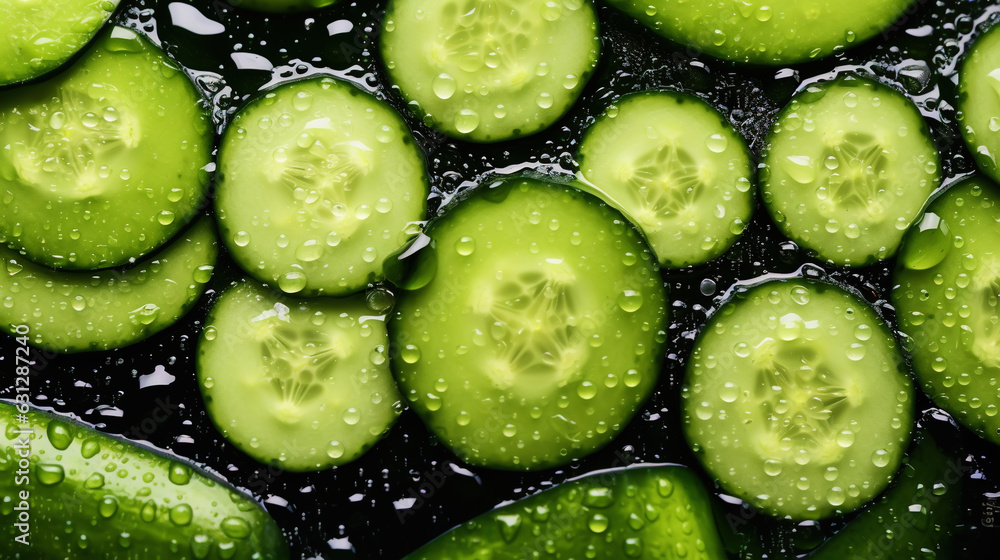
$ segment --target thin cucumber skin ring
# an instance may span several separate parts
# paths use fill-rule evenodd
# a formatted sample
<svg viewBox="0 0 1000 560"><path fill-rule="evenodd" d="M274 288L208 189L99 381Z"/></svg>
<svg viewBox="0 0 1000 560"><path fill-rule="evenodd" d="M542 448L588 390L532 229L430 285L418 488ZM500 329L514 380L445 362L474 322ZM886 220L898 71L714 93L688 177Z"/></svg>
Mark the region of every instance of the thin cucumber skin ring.
<svg viewBox="0 0 1000 560"><path fill-rule="evenodd" d="M962 63L959 74L959 94L957 119L965 142L973 156L980 170L995 181L1000 181L1000 168L997 161L1000 156L1000 132L997 127L1000 122L1000 30L995 26L976 40Z"/></svg>
<svg viewBox="0 0 1000 560"><path fill-rule="evenodd" d="M1000 445L1000 397L997 387L1000 376L1000 333L997 328L1000 264L997 255L1000 239L995 227L1000 216L1000 188L982 176L974 176L953 185L930 205L924 221L909 231L895 271L892 300L897 309L901 329L912 341L913 369L923 389L935 403L953 416L957 422L988 441Z"/></svg>
<svg viewBox="0 0 1000 560"><path fill-rule="evenodd" d="M774 516L798 520L821 519L852 512L880 493L892 480L910 440L914 419L914 391L904 367L904 359L890 330L878 315L861 300L835 286L814 281L788 280L766 282L739 293L721 308L700 333L688 364L681 394L685 436L700 462L725 490Z"/></svg>
<svg viewBox="0 0 1000 560"><path fill-rule="evenodd" d="M424 156L404 121L389 105L349 83L328 77L315 77L285 83L254 99L239 112L222 136L215 204L221 237L238 264L254 278L289 293L304 296L346 296L384 278L383 261L409 240L408 226L425 218L430 187ZM330 210L340 204L344 216L334 220ZM307 134L313 144L305 147L296 144ZM265 118L278 132L262 128ZM278 122L287 117L290 125ZM355 164L354 156L364 161ZM279 151L285 155L277 162Z"/></svg>
<svg viewBox="0 0 1000 560"><path fill-rule="evenodd" d="M796 95L777 117L762 154L758 183L763 204L781 232L822 260L838 266L862 267L895 255L906 229L920 217L920 212L941 181L941 160L927 125L916 106L902 94L889 87L870 80L850 75L810 87ZM859 178L852 174L856 167Z"/></svg>
<svg viewBox="0 0 1000 560"><path fill-rule="evenodd" d="M609 4L632 16L661 36L718 58L735 62L759 65L776 65L800 63L817 60L858 45L881 34L916 4L916 0L880 0L876 2L813 0L743 0L735 3L728 0L694 0L685 2L673 0L608 0Z"/></svg>
<svg viewBox="0 0 1000 560"><path fill-rule="evenodd" d="M196 217L207 195L214 137L211 121L193 82L165 54L139 33L117 25L106 29L71 67L43 82L0 92L0 143L10 147L0 151L0 191L5 201L0 207L0 242L51 269L92 270L126 265L156 250Z"/></svg>
<svg viewBox="0 0 1000 560"><path fill-rule="evenodd" d="M426 231L432 243L416 254L417 268L435 271L423 284L401 294L389 326L395 376L411 407L446 446L469 464L507 470L537 470L562 465L593 452L610 442L639 409L654 387L662 361L667 319L666 295L656 261L638 233L618 213L590 195L570 187L530 179L508 178L475 191L432 223Z"/></svg>
<svg viewBox="0 0 1000 560"><path fill-rule="evenodd" d="M566 114L578 98L597 66L601 51L598 16L591 0L509 0L495 5L487 0L390 0L386 11L380 42L384 65L392 82L409 104L415 115L433 128L453 138L478 143L491 143L528 136L549 128ZM450 18L477 17L478 10L492 8L518 18L517 25L531 24L530 32L520 36L525 41L537 41L527 46L504 45L484 50L483 39L475 35L481 22L442 21L444 11ZM505 29L489 36L507 37L519 29ZM549 9L556 10L551 20L542 14ZM510 25L510 20L482 25ZM457 26L462 30L448 34Z"/></svg>
<svg viewBox="0 0 1000 560"><path fill-rule="evenodd" d="M672 91L645 91L626 95L614 102L584 134L577 157L584 188L623 213L643 232L662 265L667 268L682 268L706 263L724 254L736 241L755 210L754 168L752 155L744 139L716 109L696 96ZM692 214L686 222L672 209L649 216L650 224L646 225L636 212L645 206L635 198L639 183L621 181L613 168L637 150L653 153L654 142L643 133L651 131L659 126L658 134L676 134L674 150L690 160L683 163L685 175L711 173L710 184L698 179L698 192L686 191L692 198L681 211ZM662 166L657 165L656 175L643 188L656 191L654 180L661 178ZM713 214L726 204L726 214L722 219ZM671 130L672 125L682 127L681 133ZM638 129L641 122L647 126L646 132ZM673 183L673 192L680 192Z"/></svg>

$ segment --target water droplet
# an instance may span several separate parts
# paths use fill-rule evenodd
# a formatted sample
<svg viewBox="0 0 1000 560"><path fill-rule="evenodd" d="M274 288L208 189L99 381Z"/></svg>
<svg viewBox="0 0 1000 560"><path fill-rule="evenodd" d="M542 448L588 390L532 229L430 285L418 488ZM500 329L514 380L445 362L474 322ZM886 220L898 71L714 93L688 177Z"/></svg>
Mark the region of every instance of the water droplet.
<svg viewBox="0 0 1000 560"><path fill-rule="evenodd" d="M889 454L886 450L882 449L877 449L872 455L872 463L877 467L884 467L888 465L890 459Z"/></svg>
<svg viewBox="0 0 1000 560"><path fill-rule="evenodd" d="M739 395L739 388L734 382L725 382L721 388L720 386L719 393L720 399L728 403L736 401Z"/></svg>
<svg viewBox="0 0 1000 560"><path fill-rule="evenodd" d="M140 518L145 522L153 522L155 519L157 510L155 502L152 500L148 500L143 506L140 512Z"/></svg>
<svg viewBox="0 0 1000 560"><path fill-rule="evenodd" d="M843 429L837 436L836 440L838 445L844 448L848 448L852 446L855 440L855 436L854 432L849 429Z"/></svg>
<svg viewBox="0 0 1000 560"><path fill-rule="evenodd" d="M332 459L339 459L344 455L345 451L345 447L338 441L331 441L327 449L327 455Z"/></svg>
<svg viewBox="0 0 1000 560"><path fill-rule="evenodd" d="M620 308L628 313L632 313L640 309L643 303L643 297L641 293L633 290L625 290L618 296L617 301Z"/></svg>
<svg viewBox="0 0 1000 560"><path fill-rule="evenodd" d="M596 487L587 489L583 498L583 505L592 508L607 508L614 504L614 497L611 489L606 487Z"/></svg>
<svg viewBox="0 0 1000 560"><path fill-rule="evenodd" d="M804 156L789 156L779 161L787 174L795 181L801 184L811 184L816 180L817 174L816 167L811 157L802 155Z"/></svg>
<svg viewBox="0 0 1000 560"><path fill-rule="evenodd" d="M912 270L925 270L933 267L943 261L953 246L953 241L949 226L942 218L931 212L927 212L923 217L919 225L908 234L901 252L900 258L904 266Z"/></svg>
<svg viewBox="0 0 1000 560"><path fill-rule="evenodd" d="M117 512L118 506L117 500L112 496L106 496L98 503L98 511L101 516L105 518L110 518Z"/></svg>
<svg viewBox="0 0 1000 560"><path fill-rule="evenodd" d="M49 486L58 484L64 480L65 474L62 466L53 464L45 464L44 463L36 465L36 479L43 485Z"/></svg>
<svg viewBox="0 0 1000 560"><path fill-rule="evenodd" d="M303 262L312 262L321 258L324 251L324 246L317 240L311 239L305 241L296 248L295 255L297 259Z"/></svg>
<svg viewBox="0 0 1000 560"><path fill-rule="evenodd" d="M105 479L103 475L99 473L93 473L86 479L84 483L84 487L88 489L98 489L103 487L105 483Z"/></svg>
<svg viewBox="0 0 1000 560"><path fill-rule="evenodd" d="M456 251L461 255L466 256L471 255L475 250L476 243L474 238L465 236L462 236L455 244Z"/></svg>
<svg viewBox="0 0 1000 560"><path fill-rule="evenodd" d="M361 417L361 413L355 408L352 407L345 410L343 414L343 419L346 424L351 425L356 425L360 421Z"/></svg>
<svg viewBox="0 0 1000 560"><path fill-rule="evenodd" d="M710 136L706 139L706 145L709 150L715 153L723 153L728 147L728 137L717 133Z"/></svg>
<svg viewBox="0 0 1000 560"><path fill-rule="evenodd" d="M513 542L516 537L522 522L519 514L513 513L515 514L501 514L496 516L496 522L501 535L505 542Z"/></svg>
<svg viewBox="0 0 1000 560"><path fill-rule="evenodd" d="M480 117L476 111L469 109L463 109L455 116L454 123L457 131L464 134L468 134L477 129L480 123Z"/></svg>
<svg viewBox="0 0 1000 560"><path fill-rule="evenodd" d="M177 526L187 526L193 521L193 512L191 507L187 504L181 503L171 508L169 514L169 518L172 523Z"/></svg>
<svg viewBox="0 0 1000 560"><path fill-rule="evenodd" d="M592 532L600 534L604 532L608 529L609 523L607 516L599 513L594 513L588 521L588 527Z"/></svg>
<svg viewBox="0 0 1000 560"><path fill-rule="evenodd" d="M420 350L414 345L408 344L401 351L400 355L404 362L411 364L413 364L420 360L421 354Z"/></svg>
<svg viewBox="0 0 1000 560"><path fill-rule="evenodd" d="M297 271L290 271L281 276L278 281L279 288L286 293L293 294L301 291L307 286L307 277L303 272Z"/></svg>
<svg viewBox="0 0 1000 560"><path fill-rule="evenodd" d="M449 99L453 96L457 89L457 81L449 74L445 73L441 73L432 80L432 90L437 97L443 100Z"/></svg>
<svg viewBox="0 0 1000 560"><path fill-rule="evenodd" d="M101 449L100 444L97 440L93 439L88 439L82 444L81 449L81 454L83 458L88 459L92 458L99 453Z"/></svg>
<svg viewBox="0 0 1000 560"><path fill-rule="evenodd" d="M221 522L220 526L224 534L232 538L239 539L244 539L250 536L251 529L248 523L243 519L235 517L227 517Z"/></svg>
<svg viewBox="0 0 1000 560"><path fill-rule="evenodd" d="M782 471L783 466L781 462L773 459L769 459L764 462L764 471L767 475L772 477L780 475Z"/></svg>
<svg viewBox="0 0 1000 560"><path fill-rule="evenodd" d="M185 485L189 483L192 475L192 470L186 465L173 461L169 467L168 479L175 485Z"/></svg>
<svg viewBox="0 0 1000 560"><path fill-rule="evenodd" d="M51 420L46 430L47 436L52 446L59 450L64 450L68 448L72 442L74 437L74 431L70 425L57 420Z"/></svg>
<svg viewBox="0 0 1000 560"><path fill-rule="evenodd" d="M240 247L244 247L248 245L250 241L250 234L245 231L240 231L233 235L233 240L234 244Z"/></svg>

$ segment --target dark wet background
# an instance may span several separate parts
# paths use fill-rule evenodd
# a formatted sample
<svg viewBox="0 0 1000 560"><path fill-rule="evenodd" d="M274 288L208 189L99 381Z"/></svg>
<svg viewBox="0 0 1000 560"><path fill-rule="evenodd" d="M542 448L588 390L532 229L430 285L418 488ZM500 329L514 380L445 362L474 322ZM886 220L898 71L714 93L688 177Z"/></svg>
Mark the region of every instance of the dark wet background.
<svg viewBox="0 0 1000 560"><path fill-rule="evenodd" d="M891 262L849 273L819 266L775 229L761 210L741 241L720 260L708 266L664 275L673 306L667 361L658 390L621 436L603 451L562 469L522 475L465 467L430 435L412 412L405 412L391 434L359 461L334 470L310 474L286 473L251 461L219 436L205 413L194 378L195 347L202 322L215 295L240 273L224 254L211 290L196 310L174 327L138 345L118 351L71 356L47 356L35 350L34 403L79 417L107 432L146 442L201 463L261 498L286 532L296 558L399 558L448 528L505 501L515 499L592 470L636 462L694 463L679 430L678 385L696 331L736 281L803 270L850 286L893 321L889 297ZM701 96L722 109L745 136L756 155L775 114L803 84L847 70L873 76L907 93L920 107L935 135L949 182L975 168L955 126L956 64L974 37L1000 19L1000 6L988 1L923 0L896 25L864 47L820 62L788 68L749 69L719 62L663 41L628 17L599 5L604 51L600 67L571 113L548 131L523 141L479 146L447 140L406 115L427 155L434 190L432 206L471 186L489 172L532 167L572 170L572 154L584 129L610 100L629 91L654 88L678 89ZM275 16L236 9L219 0L178 1L124 0L117 21L146 31L187 68L212 104L219 126L263 85L325 69L357 83L404 109L397 93L387 87L375 47L385 2L347 2L308 14ZM1000 448L980 441L922 399L922 423L935 432L966 471L965 516L956 523L961 558L996 558L990 546L1000 531L988 527L990 504L1000 509ZM791 557L808 551L844 522L789 524L769 520L728 499L717 501L720 526L734 556L760 557L763 546L771 558ZM14 343L5 336L0 342L0 370L7 381L13 377Z"/></svg>

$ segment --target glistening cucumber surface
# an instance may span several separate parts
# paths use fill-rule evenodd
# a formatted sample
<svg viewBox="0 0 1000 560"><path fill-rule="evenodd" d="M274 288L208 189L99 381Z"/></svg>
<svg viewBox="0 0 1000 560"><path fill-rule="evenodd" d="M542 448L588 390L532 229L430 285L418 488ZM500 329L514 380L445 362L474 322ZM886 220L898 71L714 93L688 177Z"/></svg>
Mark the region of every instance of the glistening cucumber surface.
<svg viewBox="0 0 1000 560"><path fill-rule="evenodd" d="M688 365L682 388L682 409L686 436L697 457L723 488L772 515L797 519L822 519L854 510L881 492L894 477L909 441L913 422L914 391L905 373L903 357L888 327L866 304L834 285L801 280L767 282L740 293L722 307L702 331Z"/></svg>
<svg viewBox="0 0 1000 560"><path fill-rule="evenodd" d="M126 264L155 250L194 218L203 201L209 178L204 168L210 162L214 139L211 123L201 105L201 98L185 74L156 47L132 30L112 26L70 68L42 83L0 92L0 238L0 242L49 267L67 269L98 269Z"/></svg>
<svg viewBox="0 0 1000 560"><path fill-rule="evenodd" d="M832 82L809 86L794 98L778 117L771 131L762 158L760 185L764 204L783 233L827 262L838 265L863 266L894 255L906 230L920 214L928 197L941 183L941 165L935 144L919 110L905 96L886 86L865 79L849 76Z"/></svg>
<svg viewBox="0 0 1000 560"><path fill-rule="evenodd" d="M7 249L0 248L0 321L6 332L18 335L18 325L27 325L31 344L41 348L67 353L119 348L142 340L172 325L188 312L199 299L212 276L218 250L213 224L209 218L202 218L161 251L126 268L86 272L57 271L40 266Z"/></svg>
<svg viewBox="0 0 1000 560"><path fill-rule="evenodd" d="M347 463L359 457L387 433L402 409L401 399L389 369L385 317L368 308L364 294L342 299L325 298L299 299L287 297L248 281L229 289L215 302L199 344L198 379L207 410L218 429L236 446L260 462L274 464L287 471L317 470Z"/></svg>
<svg viewBox="0 0 1000 560"><path fill-rule="evenodd" d="M234 117L222 140L216 208L222 237L237 262L251 275L286 292L307 295L347 295L383 278L382 261L409 240L411 223L424 219L429 185L422 154L403 120L386 104L346 82L324 77L284 84L254 100Z"/></svg>
<svg viewBox="0 0 1000 560"><path fill-rule="evenodd" d="M419 117L429 125L452 137L477 142L494 142L533 134L550 126L569 110L578 97L597 65L600 49L597 15L591 2L587 0L391 0L388 4L381 37L381 52L391 79Z"/></svg>
<svg viewBox="0 0 1000 560"><path fill-rule="evenodd" d="M892 299L898 311L901 330L912 339L913 368L924 391L959 422L987 440L1000 444L1000 293L1000 230L1000 194L995 184L981 177L974 177L953 186L930 205L921 223L908 233L895 272Z"/></svg>
<svg viewBox="0 0 1000 560"><path fill-rule="evenodd" d="M995 181L1000 181L1000 170L997 159L1000 154L1000 30L993 28L976 40L961 66L959 81L958 113L957 117L966 144L973 155L980 169Z"/></svg>
<svg viewBox="0 0 1000 560"><path fill-rule="evenodd" d="M480 189L435 220L426 231L431 243L414 255L416 272L400 296L390 327L390 337L397 352L392 364L402 392L414 410L445 445L470 464L513 470L535 470L565 464L605 446L627 424L656 384L666 336L666 297L656 260L641 237L621 215L592 196L563 185L528 179L508 178Z"/></svg>
<svg viewBox="0 0 1000 560"><path fill-rule="evenodd" d="M624 213L640 228L663 266L675 268L705 263L719 256L731 247L750 219L755 208L751 186L752 164L746 142L715 109L697 97L673 92L644 92L626 96L610 106L587 132L577 154L584 187Z"/></svg>
<svg viewBox="0 0 1000 560"><path fill-rule="evenodd" d="M0 522L0 556L12 560L95 560L111 558L117 560L285 560L290 557L278 526L260 506L231 486L184 461L102 434L90 427L27 407L0 401ZM12 539L19 533L14 522L26 510L31 542L28 547Z"/></svg>

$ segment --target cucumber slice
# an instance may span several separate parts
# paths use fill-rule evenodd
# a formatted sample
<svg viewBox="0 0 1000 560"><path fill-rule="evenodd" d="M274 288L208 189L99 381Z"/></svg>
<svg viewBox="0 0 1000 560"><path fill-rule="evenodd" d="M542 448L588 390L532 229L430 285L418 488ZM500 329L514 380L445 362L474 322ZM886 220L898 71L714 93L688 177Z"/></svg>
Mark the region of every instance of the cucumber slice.
<svg viewBox="0 0 1000 560"><path fill-rule="evenodd" d="M764 154L760 182L765 204L782 233L832 264L861 266L890 257L896 252L906 230L919 215L929 195L940 185L941 177L939 155L927 126L917 108L906 97L892 89L865 79L850 77L809 87L783 110L772 129Z"/></svg>
<svg viewBox="0 0 1000 560"><path fill-rule="evenodd" d="M726 556L716 528L710 499L701 482L690 470L679 466L658 466L604 471L561 484L555 488L495 509L449 531L408 556L403 560L519 560L539 558L568 559L600 558L605 559L639 558L658 559L725 560Z"/></svg>
<svg viewBox="0 0 1000 560"><path fill-rule="evenodd" d="M352 293L383 278L382 261L408 241L410 224L425 218L429 183L422 154L402 119L387 105L347 83L326 77L284 84L257 99L237 114L222 140L216 206L222 237L235 259L248 272L261 281L274 284L287 293L342 295Z"/></svg>
<svg viewBox="0 0 1000 560"><path fill-rule="evenodd" d="M952 559L955 527L962 524L962 489L963 475L958 462L942 453L934 439L924 432L908 457L897 480L881 499L806 558L810 560L881 559L902 560L948 560Z"/></svg>
<svg viewBox="0 0 1000 560"><path fill-rule="evenodd" d="M752 167L749 151L744 140L714 108L696 97L673 92L644 92L626 96L610 106L584 136L578 155L579 167L586 189L621 211L643 232L663 266L676 268L705 263L720 256L732 246L753 214L754 204L751 188Z"/></svg>
<svg viewBox="0 0 1000 560"><path fill-rule="evenodd" d="M981 178L973 177L954 186L931 204L920 225L909 232L896 269L892 300L898 311L901 329L912 339L913 368L922 387L935 403L953 415L957 421L987 440L1000 444L1000 296L1000 233L996 229L1000 216L1000 194L995 185Z"/></svg>
<svg viewBox="0 0 1000 560"><path fill-rule="evenodd" d="M338 0L227 0L234 6L251 10L270 13L296 13L315 10L335 4Z"/></svg>
<svg viewBox="0 0 1000 560"><path fill-rule="evenodd" d="M596 67L600 51L597 16L591 2L584 0L506 0L502 2L487 0L391 0L388 5L381 36L381 52L390 77L416 113L429 125L452 137L473 142L495 142L536 133L552 125L570 109Z"/></svg>
<svg viewBox="0 0 1000 560"><path fill-rule="evenodd" d="M682 388L682 405L686 436L699 460L726 490L770 514L797 519L819 519L852 511L879 494L892 480L908 444L913 423L914 392L904 370L904 360L888 327L866 304L835 286L799 280L768 282L740 293L720 310L699 335Z"/></svg>
<svg viewBox="0 0 1000 560"><path fill-rule="evenodd" d="M201 338L197 366L199 384L209 415L221 433L234 445L261 463L275 464L288 471L310 471L348 463L364 453L388 432L402 410L401 399L389 370L385 318L367 308L363 294L346 299L289 299L249 281L230 288L214 305Z"/></svg>
<svg viewBox="0 0 1000 560"><path fill-rule="evenodd" d="M116 560L193 560L197 559L280 560L290 558L278 525L259 505L223 480L195 466L161 452L108 436L80 423L19 404L0 404L0 507L0 516L4 521L4 538L0 540L0 557L9 560L95 560L112 558ZM23 511L26 515L30 541L28 546L14 540L17 520Z"/></svg>
<svg viewBox="0 0 1000 560"><path fill-rule="evenodd" d="M51 268L92 270L126 264L160 247L196 216L207 192L208 174L202 169L210 163L214 140L211 122L200 103L200 97L186 75L157 48L130 29L113 26L67 71L36 85L0 92L0 221L0 242Z"/></svg>
<svg viewBox="0 0 1000 560"><path fill-rule="evenodd" d="M837 2L826 0L711 0L608 0L609 4L629 14L659 34L669 39L695 48L712 56L737 62L764 65L788 64L816 60L862 43L882 32L905 13L915 0L881 0L874 2L859 0L844 0Z"/></svg>
<svg viewBox="0 0 1000 560"><path fill-rule="evenodd" d="M58 352L69 353L120 348L145 339L174 324L195 305L211 278L217 255L217 242L211 219L203 218L194 224L178 238L158 253L125 269L111 269L92 272L65 272L44 268L7 249L0 248L0 323L7 332L19 336L17 326L28 325L30 332L30 341L34 346Z"/></svg>
<svg viewBox="0 0 1000 560"><path fill-rule="evenodd" d="M101 28L119 4L119 0L13 0L0 2L0 29L4 30L0 35L0 86L19 83L39 77L60 67L85 46Z"/></svg>
<svg viewBox="0 0 1000 560"><path fill-rule="evenodd" d="M961 126L964 140L980 169L995 181L1000 181L1000 169L996 158L1000 155L1000 33L995 26L978 39L970 49L960 69L959 82L958 112L956 117Z"/></svg>
<svg viewBox="0 0 1000 560"><path fill-rule="evenodd" d="M479 190L428 226L429 245L415 254L417 275L435 274L415 280L400 298L389 331L399 357L392 360L395 374L411 406L439 438L467 463L510 470L536 470L564 464L604 446L627 424L655 386L663 353L667 316L665 292L656 261L641 238L619 214L596 199L569 187L527 179L509 178Z"/></svg>

